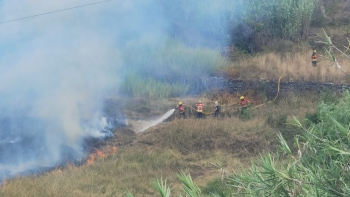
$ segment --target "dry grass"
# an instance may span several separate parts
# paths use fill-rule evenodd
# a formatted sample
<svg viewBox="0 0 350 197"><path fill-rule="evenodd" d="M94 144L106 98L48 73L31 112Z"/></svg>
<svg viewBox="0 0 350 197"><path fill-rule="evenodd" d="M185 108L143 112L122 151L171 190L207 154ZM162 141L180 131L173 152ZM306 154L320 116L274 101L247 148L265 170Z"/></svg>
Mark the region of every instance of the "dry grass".
<svg viewBox="0 0 350 197"><path fill-rule="evenodd" d="M250 166L251 161L260 154L274 149L276 142L276 133L284 128L277 128L268 124L267 118L268 114L273 114L277 117L284 115L290 117L294 114L302 119L306 112L313 112L318 96L305 98L298 95L291 95L284 97L279 97L276 101L251 110L252 118L244 121L237 116L226 116L216 120L211 116L199 121L193 117L186 119L176 119L151 128L145 132L137 135L122 130L120 135L115 135L119 138L125 139L129 143L123 144L117 139L113 139L105 144L118 146L116 153L95 160L91 165L71 166L31 177L21 177L9 180L0 188L0 196L82 196L100 197L105 196L122 196L125 192L129 191L137 196L158 196L151 182L157 178L166 179L172 190L172 194L176 196L181 193L180 184L176 177L176 173L183 171L190 174L196 183L202 188L206 187L208 183L221 179L222 175L220 170L214 164L222 165L226 173L238 172L242 168ZM201 99L207 106L207 110L214 106L212 98L205 95L199 98L179 98L168 101L153 102L156 104L163 103L167 106L171 106L176 101L181 100L187 103L191 103ZM216 100L222 101L224 109L233 109L237 101L235 95L224 94L215 96Z"/></svg>
<svg viewBox="0 0 350 197"><path fill-rule="evenodd" d="M278 80L279 76L284 76L283 80L290 81L310 81L334 83L346 83L350 82L348 76L343 73L334 65L324 57L320 57L317 68L314 68L311 63L311 51L304 51L306 52L287 53L283 54L271 53L259 55L241 60L238 62L231 63L226 69L225 73L231 73L231 77L250 80ZM345 72L350 74L350 61L343 58L337 58L340 64Z"/></svg>
<svg viewBox="0 0 350 197"><path fill-rule="evenodd" d="M266 150L270 148L275 131L267 126L264 119L255 118L247 121L242 121L237 118L230 118L219 120L209 118L205 120L191 119L178 119L155 129L142 134L139 138L138 142L152 145L153 144L167 148L173 149L178 151L185 155L195 152L215 150L219 150L230 153L235 157L248 157L256 155L262 150ZM157 132L157 136L153 134Z"/></svg>

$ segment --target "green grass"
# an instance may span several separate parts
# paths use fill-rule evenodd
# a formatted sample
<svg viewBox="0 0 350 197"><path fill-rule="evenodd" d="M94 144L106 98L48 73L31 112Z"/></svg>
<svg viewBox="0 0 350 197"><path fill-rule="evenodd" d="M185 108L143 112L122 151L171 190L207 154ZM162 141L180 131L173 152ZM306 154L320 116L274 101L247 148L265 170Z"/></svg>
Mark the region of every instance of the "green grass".
<svg viewBox="0 0 350 197"><path fill-rule="evenodd" d="M176 83L170 83L158 81L156 79L149 77L151 78L146 78L143 76L139 74L131 74L133 75L128 75L125 80L123 87L123 91L134 97L138 98L157 99L162 99L180 96L183 96L187 94L189 89L189 85Z"/></svg>
<svg viewBox="0 0 350 197"><path fill-rule="evenodd" d="M125 77L124 82L122 85L121 91L135 97L142 97L150 99L165 99L175 97L183 96L187 94L189 89L189 85L200 77L207 76L215 74L216 70L224 65L226 62L225 58L220 55L219 51L207 48L197 48L189 47L176 40L164 37L164 44L155 45L146 39L142 39L129 43L123 52L125 58Z"/></svg>

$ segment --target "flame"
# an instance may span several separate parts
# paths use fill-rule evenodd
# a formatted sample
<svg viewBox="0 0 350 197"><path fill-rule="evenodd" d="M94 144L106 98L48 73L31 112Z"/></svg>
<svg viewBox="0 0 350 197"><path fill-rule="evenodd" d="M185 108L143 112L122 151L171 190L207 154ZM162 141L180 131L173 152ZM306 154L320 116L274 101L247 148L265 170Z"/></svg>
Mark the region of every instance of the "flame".
<svg viewBox="0 0 350 197"><path fill-rule="evenodd" d="M62 172L60 168L57 169L53 170L52 169L51 174L62 174Z"/></svg>
<svg viewBox="0 0 350 197"><path fill-rule="evenodd" d="M94 162L95 158L95 153L91 153L88 157L87 161L86 162L87 165L90 165Z"/></svg>
<svg viewBox="0 0 350 197"><path fill-rule="evenodd" d="M95 160L101 159L107 157L108 155L112 155L116 153L117 151L117 147L113 146L106 146L108 147L104 147L103 151L95 148L94 151L89 154L87 158L85 163L86 165L90 165L94 163ZM75 165L69 162L68 161L66 167L71 170L74 169ZM59 168L60 169L56 169L52 171L51 170L51 174L57 174L62 173L61 169Z"/></svg>
<svg viewBox="0 0 350 197"><path fill-rule="evenodd" d="M112 148L112 153L116 153L117 152L117 148L115 147Z"/></svg>
<svg viewBox="0 0 350 197"><path fill-rule="evenodd" d="M115 148L117 147L113 147L111 150L111 151L108 150L107 152L106 150L107 154L102 151L98 149L95 149L95 151L93 153L89 154L88 159L86 161L86 165L92 165L90 164L94 163L95 159L99 159L104 158L109 154L111 153L109 152L114 152L115 153L117 149Z"/></svg>
<svg viewBox="0 0 350 197"><path fill-rule="evenodd" d="M100 150L96 149L96 154L97 158L102 158L106 157L106 154L104 153Z"/></svg>
<svg viewBox="0 0 350 197"><path fill-rule="evenodd" d="M107 148L107 152L110 156L110 154L115 154L117 152L117 148L114 146L113 147L109 147Z"/></svg>

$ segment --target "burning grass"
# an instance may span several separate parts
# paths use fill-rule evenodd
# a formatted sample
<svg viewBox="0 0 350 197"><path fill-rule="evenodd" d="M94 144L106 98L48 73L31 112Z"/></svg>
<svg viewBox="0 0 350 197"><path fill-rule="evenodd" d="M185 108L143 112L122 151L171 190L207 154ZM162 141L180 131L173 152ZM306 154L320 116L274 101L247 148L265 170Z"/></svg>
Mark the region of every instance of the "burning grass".
<svg viewBox="0 0 350 197"><path fill-rule="evenodd" d="M249 165L258 155L274 148L277 140L276 133L280 131L290 132L294 129L286 129L284 123L288 122L291 114L302 118L306 113L314 110L318 95L305 97L297 95L290 95L285 97L281 97L273 103L262 106L251 111L252 117L247 120L243 120L237 116L227 116L217 119L207 115L206 119L198 120L193 117L185 119L176 119L151 128L144 132L137 135L126 128L117 131L116 139L111 139L93 152L93 162L88 162L81 166L68 165L64 168L57 169L53 171L36 176L22 177L7 181L0 190L0 196L90 196L94 197L105 196L121 196L128 191L138 196L157 196L155 190L152 186L152 180L162 177L167 179L175 196L181 193L180 184L176 177L176 173L181 172L190 173L194 181L202 188L208 187L208 183L222 179L223 171L217 168L216 164L222 165L226 174L237 172ZM233 108L237 101L234 95L223 94L215 96L216 100L223 101L223 106L227 109ZM188 103L194 102L198 98L180 98L168 101L165 106L171 106L176 103L178 99ZM202 98L209 110L211 106L213 97L207 97L203 94ZM278 120L282 116L287 116L286 120ZM121 143L122 138L129 143ZM154 105L161 102L152 102ZM253 101L259 99L249 98Z"/></svg>

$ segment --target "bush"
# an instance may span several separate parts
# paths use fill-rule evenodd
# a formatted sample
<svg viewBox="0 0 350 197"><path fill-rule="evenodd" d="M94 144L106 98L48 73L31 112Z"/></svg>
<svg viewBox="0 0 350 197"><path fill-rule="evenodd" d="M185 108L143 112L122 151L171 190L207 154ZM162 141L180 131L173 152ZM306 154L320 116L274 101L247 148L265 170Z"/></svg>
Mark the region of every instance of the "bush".
<svg viewBox="0 0 350 197"><path fill-rule="evenodd" d="M337 93L335 93L332 91L328 89L325 89L321 91L321 100L325 103L337 103L339 99L339 95L338 97Z"/></svg>
<svg viewBox="0 0 350 197"><path fill-rule="evenodd" d="M176 40L163 37L163 41L162 44L154 45L151 38L144 38L128 43L123 52L124 52L123 56L126 64L124 83L121 90L125 93L137 97L142 97L154 99L159 99L182 96L188 93L190 85L198 81L201 77L206 76L213 75L216 69L222 67L225 63L225 61L218 51L205 48L192 48L188 47Z"/></svg>
<svg viewBox="0 0 350 197"><path fill-rule="evenodd" d="M188 84L200 77L207 76L215 73L215 70L225 64L225 60L218 51L207 48L190 48L176 40L164 37L162 41L162 44L154 45L153 40L146 38L141 39L128 43L124 50L125 64L127 67L127 76L131 73L142 73L143 78L152 78L158 81L166 81L170 83Z"/></svg>
<svg viewBox="0 0 350 197"><path fill-rule="evenodd" d="M318 117L317 113L308 113L308 111L305 115L304 125L308 128L313 124L319 123L320 121Z"/></svg>
<svg viewBox="0 0 350 197"><path fill-rule="evenodd" d="M348 112L350 109L350 92L345 92L343 97L337 104L333 103L322 103L318 106L317 115L319 122L312 125L309 129L305 129L299 121L295 119L296 125L304 130L303 135L295 138L296 151L291 150L281 134L279 134L281 152L276 154L269 154L261 158L260 161L253 165L251 169L241 174L231 175L229 178L229 184L235 188L237 194L248 194L251 196L347 196L350 192L350 187L348 183L350 179L348 154L350 156L350 146L349 129L350 115Z"/></svg>
<svg viewBox="0 0 350 197"><path fill-rule="evenodd" d="M233 31L232 33L234 45L249 52L255 52L261 48L261 46L265 45L270 41L278 39L297 41L307 38L308 31L316 5L319 0L297 0L299 1L291 0L253 0L249 1L242 1L240 2L246 11L239 22L233 22Z"/></svg>
<svg viewBox="0 0 350 197"><path fill-rule="evenodd" d="M153 78L149 77L150 78L145 78L141 75L137 74L133 74L127 76L124 83L122 87L123 87L122 91L130 95L138 98L157 99L163 99L172 97L176 97L185 95L188 91L189 89L189 85L182 84L176 83L171 83L159 81Z"/></svg>

